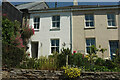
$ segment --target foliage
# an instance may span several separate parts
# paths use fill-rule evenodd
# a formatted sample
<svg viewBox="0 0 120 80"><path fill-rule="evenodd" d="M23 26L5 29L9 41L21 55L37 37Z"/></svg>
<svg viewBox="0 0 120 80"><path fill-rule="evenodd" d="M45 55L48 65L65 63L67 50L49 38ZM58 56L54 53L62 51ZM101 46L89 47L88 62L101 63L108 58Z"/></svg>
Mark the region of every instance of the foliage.
<svg viewBox="0 0 120 80"><path fill-rule="evenodd" d="M34 33L34 29L28 25L27 26L23 26L22 35L23 38L27 38L28 40Z"/></svg>
<svg viewBox="0 0 120 80"><path fill-rule="evenodd" d="M14 23L7 19L8 18L3 17L2 22L2 41L5 42L9 43L10 45L11 41L11 37L12 38L16 37L14 35L14 30L15 32L14 27Z"/></svg>
<svg viewBox="0 0 120 80"><path fill-rule="evenodd" d="M66 55L66 66L68 66L68 59L69 57L67 56L71 54L71 50L69 48L65 49L64 48L61 50L61 54L62 53Z"/></svg>
<svg viewBox="0 0 120 80"><path fill-rule="evenodd" d="M65 76L73 80L75 78L80 77L81 71L81 69L80 69L76 67L77 68L67 66L66 67L62 67L63 71L64 69L64 74L67 75Z"/></svg>
<svg viewBox="0 0 120 80"><path fill-rule="evenodd" d="M3 61L2 59L4 67L16 67L16 65L20 65L19 64L22 60L24 57L25 44L22 44L26 42L22 39L25 39L26 36L22 37L24 36L21 36L21 33L20 22L19 22L15 20L14 22L10 21L7 17L3 16L2 21L2 42L3 42L2 46L3 52L3 57L2 55ZM32 33L29 35L33 35L34 33L34 29L30 29ZM26 32L30 32L25 29L27 28L23 29L24 33ZM29 29L28 27L27 29ZM29 37L30 39L30 36ZM28 37L27 38L28 40Z"/></svg>
<svg viewBox="0 0 120 80"><path fill-rule="evenodd" d="M79 67L85 65L87 66L88 62L88 59L84 57L84 55L80 53L75 53L74 55L70 54L72 55L69 55L69 64L72 66L78 66Z"/></svg>
<svg viewBox="0 0 120 80"><path fill-rule="evenodd" d="M17 46L10 45L6 43L3 43L2 48L2 54L3 52L2 57L2 61L3 67L8 67L6 68L15 67L18 65L19 65L23 58L24 50L16 47Z"/></svg>
<svg viewBox="0 0 120 80"><path fill-rule="evenodd" d="M58 69L57 68L56 64L54 60L55 59L44 57L45 56L40 56L40 58L39 59L35 58L27 58L26 61L24 61L20 66L20 68L35 69L48 70Z"/></svg>

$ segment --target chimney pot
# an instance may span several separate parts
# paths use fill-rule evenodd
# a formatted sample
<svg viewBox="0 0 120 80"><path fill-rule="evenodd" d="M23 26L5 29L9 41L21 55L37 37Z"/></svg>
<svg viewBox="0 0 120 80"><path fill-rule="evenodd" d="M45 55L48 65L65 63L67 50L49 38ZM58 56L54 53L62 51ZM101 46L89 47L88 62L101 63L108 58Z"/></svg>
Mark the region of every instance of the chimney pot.
<svg viewBox="0 0 120 80"><path fill-rule="evenodd" d="M77 0L73 0L73 5L78 5L78 1Z"/></svg>

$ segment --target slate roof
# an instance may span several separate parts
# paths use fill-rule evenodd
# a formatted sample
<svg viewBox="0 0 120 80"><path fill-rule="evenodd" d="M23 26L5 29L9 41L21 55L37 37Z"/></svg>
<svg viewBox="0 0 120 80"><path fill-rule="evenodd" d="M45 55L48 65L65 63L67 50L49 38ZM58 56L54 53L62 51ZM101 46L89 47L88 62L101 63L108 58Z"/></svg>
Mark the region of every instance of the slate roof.
<svg viewBox="0 0 120 80"><path fill-rule="evenodd" d="M30 3L19 4L21 5L16 5L16 8L20 10L25 9L31 10L35 10L38 9L36 10L41 9L45 9L49 8L49 7L46 2L28 2Z"/></svg>
<svg viewBox="0 0 120 80"><path fill-rule="evenodd" d="M114 7L120 7L120 5L73 5L75 6L70 6L60 7L54 8L42 9L44 10L40 9L42 10L37 9L35 10L30 10L33 11L39 11L43 10L41 11L46 10L55 10L68 9L79 9L92 8L101 8Z"/></svg>

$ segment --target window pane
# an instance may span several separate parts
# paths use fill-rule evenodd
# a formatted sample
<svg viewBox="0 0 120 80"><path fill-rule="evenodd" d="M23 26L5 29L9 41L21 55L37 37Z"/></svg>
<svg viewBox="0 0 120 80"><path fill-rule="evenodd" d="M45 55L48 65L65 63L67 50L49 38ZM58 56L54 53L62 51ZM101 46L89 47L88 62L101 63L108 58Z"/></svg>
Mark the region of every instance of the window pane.
<svg viewBox="0 0 120 80"><path fill-rule="evenodd" d="M107 18L110 19L111 19L110 16L110 14L107 14Z"/></svg>
<svg viewBox="0 0 120 80"><path fill-rule="evenodd" d="M34 24L34 28L36 29L36 24Z"/></svg>
<svg viewBox="0 0 120 80"><path fill-rule="evenodd" d="M115 26L115 21L112 21L112 26Z"/></svg>
<svg viewBox="0 0 120 80"><path fill-rule="evenodd" d="M34 20L35 23L37 21L35 17Z"/></svg>
<svg viewBox="0 0 120 80"><path fill-rule="evenodd" d="M86 26L89 26L89 22L86 22Z"/></svg>
<svg viewBox="0 0 120 80"><path fill-rule="evenodd" d="M90 39L86 39L86 43L87 47L90 46Z"/></svg>
<svg viewBox="0 0 120 80"><path fill-rule="evenodd" d="M111 18L114 20L115 19L115 15L113 14L111 14Z"/></svg>
<svg viewBox="0 0 120 80"><path fill-rule="evenodd" d="M90 22L90 26L94 26L94 23L92 22Z"/></svg>
<svg viewBox="0 0 120 80"><path fill-rule="evenodd" d="M53 16L52 19L52 21L55 21L55 16Z"/></svg>
<svg viewBox="0 0 120 80"><path fill-rule="evenodd" d="M56 27L55 24L55 22L51 23L53 24L52 27Z"/></svg>
<svg viewBox="0 0 120 80"><path fill-rule="evenodd" d="M60 27L60 22L57 22L57 27Z"/></svg>
<svg viewBox="0 0 120 80"><path fill-rule="evenodd" d="M90 53L90 48L89 47L85 48L87 49L87 53Z"/></svg>
<svg viewBox="0 0 120 80"><path fill-rule="evenodd" d="M57 21L60 21L60 16L55 16L57 17Z"/></svg>
<svg viewBox="0 0 120 80"><path fill-rule="evenodd" d="M111 26L112 25L110 20L109 22L108 20L108 26Z"/></svg>
<svg viewBox="0 0 120 80"><path fill-rule="evenodd" d="M51 47L51 53L54 53L56 51L55 47Z"/></svg>
<svg viewBox="0 0 120 80"><path fill-rule="evenodd" d="M92 15L90 15L90 20L94 20L94 16Z"/></svg>
<svg viewBox="0 0 120 80"><path fill-rule="evenodd" d="M51 40L51 46L55 46L55 40Z"/></svg>
<svg viewBox="0 0 120 80"><path fill-rule="evenodd" d="M95 39L91 39L91 45L95 45Z"/></svg>
<svg viewBox="0 0 120 80"><path fill-rule="evenodd" d="M37 25L37 29L39 29L39 22Z"/></svg>
<svg viewBox="0 0 120 80"><path fill-rule="evenodd" d="M56 46L59 46L59 40L56 40Z"/></svg>
<svg viewBox="0 0 120 80"><path fill-rule="evenodd" d="M56 52L60 53L59 52L59 47L56 47Z"/></svg>
<svg viewBox="0 0 120 80"><path fill-rule="evenodd" d="M85 20L89 20L89 19L88 15L85 15Z"/></svg>

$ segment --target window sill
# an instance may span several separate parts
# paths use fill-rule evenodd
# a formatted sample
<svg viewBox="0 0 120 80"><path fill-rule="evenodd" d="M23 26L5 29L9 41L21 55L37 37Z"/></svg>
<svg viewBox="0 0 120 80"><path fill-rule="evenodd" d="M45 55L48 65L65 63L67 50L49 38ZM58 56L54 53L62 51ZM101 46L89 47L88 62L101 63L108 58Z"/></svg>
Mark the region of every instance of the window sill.
<svg viewBox="0 0 120 80"><path fill-rule="evenodd" d="M111 26L109 27L108 25L107 29L117 29L117 27L115 26Z"/></svg>
<svg viewBox="0 0 120 80"><path fill-rule="evenodd" d="M95 27L85 27L84 30L91 29L95 29Z"/></svg>
<svg viewBox="0 0 120 80"><path fill-rule="evenodd" d="M38 29L34 29L35 32L38 32L40 30Z"/></svg>
<svg viewBox="0 0 120 80"><path fill-rule="evenodd" d="M59 28L52 28L54 29L50 29L50 31L59 31L61 29Z"/></svg>

